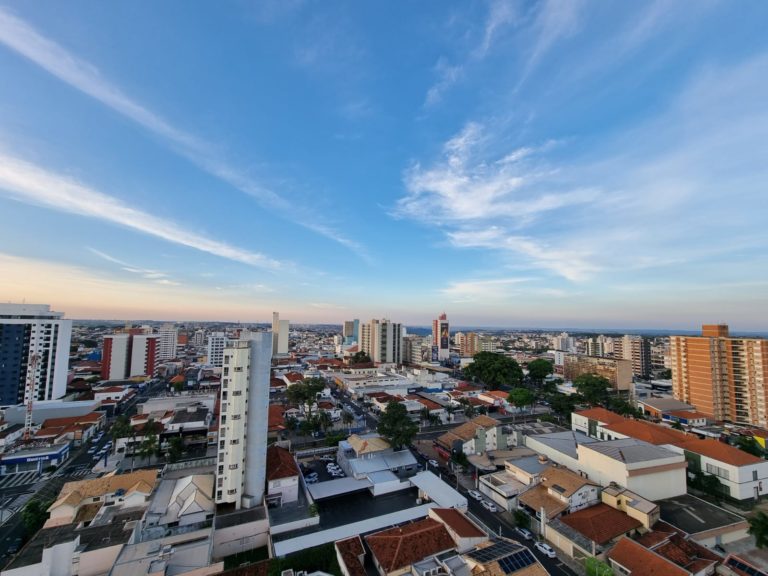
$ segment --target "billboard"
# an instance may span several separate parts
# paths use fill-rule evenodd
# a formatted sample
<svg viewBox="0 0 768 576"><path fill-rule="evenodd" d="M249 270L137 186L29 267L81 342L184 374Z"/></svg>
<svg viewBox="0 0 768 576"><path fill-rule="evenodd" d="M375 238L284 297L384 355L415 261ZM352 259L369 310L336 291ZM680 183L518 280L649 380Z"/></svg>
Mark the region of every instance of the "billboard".
<svg viewBox="0 0 768 576"><path fill-rule="evenodd" d="M448 350L450 346L449 328L449 324L446 322L440 322L440 349L444 350Z"/></svg>
<svg viewBox="0 0 768 576"><path fill-rule="evenodd" d="M431 353L431 361L434 362L438 362L439 355L438 354L438 346L432 346Z"/></svg>

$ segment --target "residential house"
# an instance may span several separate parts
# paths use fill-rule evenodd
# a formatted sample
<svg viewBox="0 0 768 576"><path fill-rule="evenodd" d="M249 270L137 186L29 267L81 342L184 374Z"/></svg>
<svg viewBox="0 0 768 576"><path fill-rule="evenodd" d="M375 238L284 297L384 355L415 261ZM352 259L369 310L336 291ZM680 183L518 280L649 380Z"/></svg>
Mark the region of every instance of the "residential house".
<svg viewBox="0 0 768 576"><path fill-rule="evenodd" d="M542 519L542 511L548 521L564 513L571 513L593 505L600 502L600 489L599 485L565 468L552 465L541 472L541 479L540 483L521 494L518 499L519 505L537 518Z"/></svg>
<svg viewBox="0 0 768 576"><path fill-rule="evenodd" d="M467 455L483 454L489 451L504 450L508 448L508 437L500 421L484 415L480 415L438 437L436 448L443 457L450 458L454 452L462 452Z"/></svg>
<svg viewBox="0 0 768 576"><path fill-rule="evenodd" d="M295 460L289 451L277 445L273 444L267 448L267 458L266 462L267 472L267 491L266 500L269 505L280 506L285 503L296 502L299 497L299 480L300 472Z"/></svg>
<svg viewBox="0 0 768 576"><path fill-rule="evenodd" d="M505 469L496 473L488 474L479 477L478 486L479 491L503 509L511 512L518 509L517 496L540 482L541 474L550 464L546 457L536 456L523 457L525 458L510 459L505 462Z"/></svg>
<svg viewBox="0 0 768 576"><path fill-rule="evenodd" d="M398 576L409 573L413 564L424 559L455 549L456 545L444 524L430 517L369 535L364 538L372 554L374 564L380 576Z"/></svg>
<svg viewBox="0 0 768 576"><path fill-rule="evenodd" d="M642 527L641 523L623 512L603 503L599 503L582 510L551 520L545 524L544 538L568 556L580 561L588 557L601 556L604 551L612 546L617 540L623 536L635 533Z"/></svg>

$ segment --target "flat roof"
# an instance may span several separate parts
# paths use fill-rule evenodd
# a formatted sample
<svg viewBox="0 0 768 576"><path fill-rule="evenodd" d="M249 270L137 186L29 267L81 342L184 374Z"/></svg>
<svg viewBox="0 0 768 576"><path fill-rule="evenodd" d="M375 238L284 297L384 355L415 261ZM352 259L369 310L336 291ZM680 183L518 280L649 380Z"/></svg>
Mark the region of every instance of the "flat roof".
<svg viewBox="0 0 768 576"><path fill-rule="evenodd" d="M701 532L745 522L745 518L694 496L687 494L656 501L660 508L660 516L662 520L679 529L691 535Z"/></svg>
<svg viewBox="0 0 768 576"><path fill-rule="evenodd" d="M314 500L318 500L352 492L369 489L373 484L366 478L358 480L351 477L345 477L307 485L308 490Z"/></svg>
<svg viewBox="0 0 768 576"><path fill-rule="evenodd" d="M631 463L639 463L668 458L672 458L676 457L682 461L681 455L670 450L633 438L626 438L589 444L584 448L593 450L620 462Z"/></svg>
<svg viewBox="0 0 768 576"><path fill-rule="evenodd" d="M673 398L646 398L642 399L638 399L638 403L643 404L659 411L666 411L687 410L694 409L694 406Z"/></svg>
<svg viewBox="0 0 768 576"><path fill-rule="evenodd" d="M467 508L467 499L430 471L424 471L416 474L409 479L411 483L422 491L434 502L440 507L445 508Z"/></svg>
<svg viewBox="0 0 768 576"><path fill-rule="evenodd" d="M592 444L599 441L592 438L578 431L572 431L559 432L530 436L530 438L574 459L578 459L577 445Z"/></svg>

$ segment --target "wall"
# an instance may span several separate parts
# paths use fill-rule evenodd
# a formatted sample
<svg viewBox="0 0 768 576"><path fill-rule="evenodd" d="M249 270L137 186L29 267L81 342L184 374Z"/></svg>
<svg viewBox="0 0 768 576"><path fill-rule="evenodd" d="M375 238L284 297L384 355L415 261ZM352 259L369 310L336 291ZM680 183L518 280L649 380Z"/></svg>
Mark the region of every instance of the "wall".
<svg viewBox="0 0 768 576"><path fill-rule="evenodd" d="M265 519L224 528L215 529L213 535L213 551L212 558L218 560L230 555L250 550L268 545L269 521Z"/></svg>

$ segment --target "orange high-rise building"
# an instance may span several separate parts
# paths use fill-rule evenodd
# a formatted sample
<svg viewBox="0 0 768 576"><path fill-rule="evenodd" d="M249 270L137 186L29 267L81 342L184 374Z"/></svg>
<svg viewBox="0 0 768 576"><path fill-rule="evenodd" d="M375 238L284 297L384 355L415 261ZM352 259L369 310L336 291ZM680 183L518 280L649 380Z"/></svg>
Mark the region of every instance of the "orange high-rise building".
<svg viewBox="0 0 768 576"><path fill-rule="evenodd" d="M728 325L703 325L701 336L674 336L670 338L670 354L674 394L677 399L694 405L696 409L716 419L764 427L768 427L768 340L756 338L743 338L729 337Z"/></svg>

